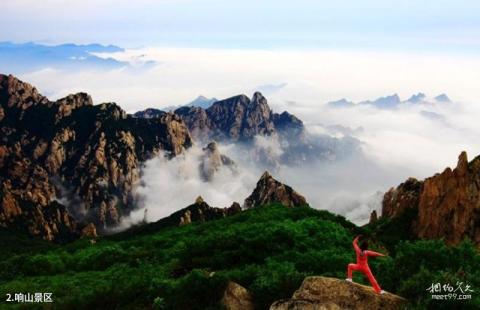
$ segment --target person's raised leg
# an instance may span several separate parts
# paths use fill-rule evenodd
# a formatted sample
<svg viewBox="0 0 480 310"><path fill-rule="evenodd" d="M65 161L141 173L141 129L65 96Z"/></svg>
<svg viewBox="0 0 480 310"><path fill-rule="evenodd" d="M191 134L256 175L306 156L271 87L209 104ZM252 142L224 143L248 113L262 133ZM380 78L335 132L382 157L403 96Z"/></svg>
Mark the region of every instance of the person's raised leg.
<svg viewBox="0 0 480 310"><path fill-rule="evenodd" d="M354 270L358 270L359 268L360 267L356 264L354 264L350 263L349 265L348 263L347 273L347 277L346 281L352 282L352 274Z"/></svg>

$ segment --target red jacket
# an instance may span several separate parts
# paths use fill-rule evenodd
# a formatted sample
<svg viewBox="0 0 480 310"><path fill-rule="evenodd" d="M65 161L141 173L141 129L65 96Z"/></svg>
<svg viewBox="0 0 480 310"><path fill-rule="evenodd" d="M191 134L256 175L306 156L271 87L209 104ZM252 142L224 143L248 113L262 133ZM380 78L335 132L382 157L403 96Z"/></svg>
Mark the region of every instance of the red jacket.
<svg viewBox="0 0 480 310"><path fill-rule="evenodd" d="M356 252L357 264L361 266L362 267L367 267L368 265L368 258L369 256L374 257L380 256L384 256L386 255L377 252L368 250L362 251L358 245L358 241L359 237L358 235L354 240L353 242L353 246Z"/></svg>

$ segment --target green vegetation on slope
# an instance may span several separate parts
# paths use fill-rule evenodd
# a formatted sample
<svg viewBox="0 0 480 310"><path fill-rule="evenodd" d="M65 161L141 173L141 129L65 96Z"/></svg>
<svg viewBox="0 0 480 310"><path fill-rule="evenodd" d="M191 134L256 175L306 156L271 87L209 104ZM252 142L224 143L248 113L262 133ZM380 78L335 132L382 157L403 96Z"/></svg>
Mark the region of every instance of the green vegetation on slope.
<svg viewBox="0 0 480 310"><path fill-rule="evenodd" d="M355 260L351 242L355 234L363 233L378 233L359 228L339 216L305 207L293 208L272 205L246 211L230 217L201 224L164 228L157 231L135 229L113 236L99 239L95 244L82 240L61 247L41 248L36 252L27 253L22 251L14 252L0 262L0 293L29 292L52 292L57 308L76 309L94 308L109 309L217 309L219 299L228 280L236 281L250 290L259 309L266 309L274 300L290 297L307 275L321 275L344 278L347 264ZM438 308L452 306L446 302L433 304L426 289L434 282L457 281L468 282L474 289L479 287L480 272L473 267L480 266L479 256L472 244L467 242L457 247L447 247L440 241L410 241L398 243L395 248L395 257L379 258L371 261L372 268L379 281L387 290L396 292L412 301L412 306ZM454 306L479 307L478 298L468 302L456 302ZM380 251L386 251L381 242L373 247ZM357 274L355 280L365 283L364 279Z"/></svg>

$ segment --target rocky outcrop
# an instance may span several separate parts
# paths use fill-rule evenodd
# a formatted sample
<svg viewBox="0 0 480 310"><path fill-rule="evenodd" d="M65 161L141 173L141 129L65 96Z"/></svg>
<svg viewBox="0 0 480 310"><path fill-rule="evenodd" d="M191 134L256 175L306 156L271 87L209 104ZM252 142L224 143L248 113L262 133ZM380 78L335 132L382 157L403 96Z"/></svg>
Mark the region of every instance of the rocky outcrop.
<svg viewBox="0 0 480 310"><path fill-rule="evenodd" d="M277 132L276 125L281 129L285 129L288 127L295 128L300 131L303 131L303 124L299 119L288 113L279 115L272 112L265 98L261 93L256 92L251 99L244 95L240 95L216 102L206 109L198 107L183 107L175 110L175 113L181 116L189 128L193 135L200 139L208 140L213 139L221 141L227 140L232 141L246 141L250 140L257 135L268 136Z"/></svg>
<svg viewBox="0 0 480 310"><path fill-rule="evenodd" d="M442 238L449 244L457 244L465 238L469 238L480 245L480 156L468 163L466 152L462 152L458 159L456 169L447 168L441 173L428 178L421 182L412 179L402 184L396 189L391 189L384 197L382 209L382 216L391 217L397 217L402 215L406 209L413 208L417 210L417 215L411 226L411 232L416 238L437 239Z"/></svg>
<svg viewBox="0 0 480 310"><path fill-rule="evenodd" d="M221 301L221 305L227 310L254 310L254 305L252 296L248 290L242 286L234 282L229 281L226 287L223 295Z"/></svg>
<svg viewBox="0 0 480 310"><path fill-rule="evenodd" d="M48 104L49 102L47 98L39 94L36 88L31 85L27 83L24 83L11 75L8 76L0 74L0 99L5 114L7 109L11 109L15 108L17 113L21 114L21 111L25 110L32 106L43 104Z"/></svg>
<svg viewBox="0 0 480 310"><path fill-rule="evenodd" d="M251 195L245 200L244 205L245 208L249 208L256 207L272 203L279 203L287 207L303 206L308 205L305 198L290 187L276 180L275 180L266 170L257 183L255 188Z"/></svg>
<svg viewBox="0 0 480 310"><path fill-rule="evenodd" d="M55 102L55 106L57 106L57 111L55 119L57 123L59 121L66 116L70 116L73 110L80 108L84 106L91 106L93 103L91 98L88 94L84 93L79 93L75 94L72 94Z"/></svg>
<svg viewBox="0 0 480 310"><path fill-rule="evenodd" d="M192 223L203 222L224 218L238 213L242 211L241 206L235 201L230 207L222 208L212 207L205 202L200 195L193 204L187 207L173 213L169 216L143 226L133 228L132 231L152 232L166 227L187 225Z"/></svg>
<svg viewBox="0 0 480 310"><path fill-rule="evenodd" d="M214 134L213 131L215 127L212 123L212 121L207 113L207 111L202 108L198 107L180 107L182 108L176 109L174 113L180 116L184 121L187 125L193 137L198 140L203 140L218 139L218 134Z"/></svg>
<svg viewBox="0 0 480 310"><path fill-rule="evenodd" d="M91 223L87 225L81 230L81 237L90 238L95 238L98 236L97 233L95 225L92 223Z"/></svg>
<svg viewBox="0 0 480 310"><path fill-rule="evenodd" d="M298 118L294 115L285 111L281 114L273 113L273 122L275 127L278 132L287 134L293 137L299 137L304 134L303 130L304 130L303 122Z"/></svg>
<svg viewBox="0 0 480 310"><path fill-rule="evenodd" d="M149 119L152 118L156 118L164 115L166 112L159 109L151 108L147 108L147 109L134 113L133 116L137 118L145 118Z"/></svg>
<svg viewBox="0 0 480 310"><path fill-rule="evenodd" d="M376 210L373 210L370 215L369 224L373 224L373 223L377 222L378 218L378 216Z"/></svg>
<svg viewBox="0 0 480 310"><path fill-rule="evenodd" d="M227 156L220 153L217 143L214 141L212 141L203 149L204 153L201 158L200 167L200 175L204 181L211 181L216 173L217 173L223 168L229 169L232 173L237 174L237 167L234 161Z"/></svg>
<svg viewBox="0 0 480 310"><path fill-rule="evenodd" d="M6 227L21 227L33 234L51 240L69 232L73 236L79 236L84 225L75 222L94 223L100 232L108 226L114 225L133 208L136 198L133 190L139 180L139 172L142 162L163 151L170 157L176 156L193 144L188 129L178 115L166 113L154 119L142 119L130 117L113 102L93 106L91 97L83 92L55 101L50 101L30 85L10 76L0 75L0 106L3 112L0 122L0 225Z"/></svg>
<svg viewBox="0 0 480 310"><path fill-rule="evenodd" d="M390 293L378 294L370 287L337 279L324 277L306 277L301 286L294 294L291 299L276 301L271 305L270 310L298 310L302 309L335 310L345 309L360 310L383 310L404 309L406 305L406 300L399 296Z"/></svg>
<svg viewBox="0 0 480 310"><path fill-rule="evenodd" d="M382 216L393 217L398 216L404 213L407 209L417 207L420 199L420 194L422 190L423 186L423 182L419 181L414 178L409 178L408 180L401 184L396 188L391 188L384 196L382 206Z"/></svg>

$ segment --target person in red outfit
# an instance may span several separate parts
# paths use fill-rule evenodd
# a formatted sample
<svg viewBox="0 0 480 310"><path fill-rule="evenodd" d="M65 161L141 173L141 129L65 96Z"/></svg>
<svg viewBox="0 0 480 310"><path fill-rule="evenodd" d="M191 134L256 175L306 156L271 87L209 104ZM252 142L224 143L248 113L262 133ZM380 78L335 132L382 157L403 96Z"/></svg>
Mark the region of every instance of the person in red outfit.
<svg viewBox="0 0 480 310"><path fill-rule="evenodd" d="M375 291L380 294L386 293L380 287L372 273L368 264L368 257L386 256L385 255L374 251L367 250L368 246L368 242L365 240L362 241L360 247L358 244L358 240L361 236L357 236L353 242L353 246L355 250L357 263L355 264L350 263L348 266L347 277L346 281L352 282L352 271L359 271L366 275Z"/></svg>

